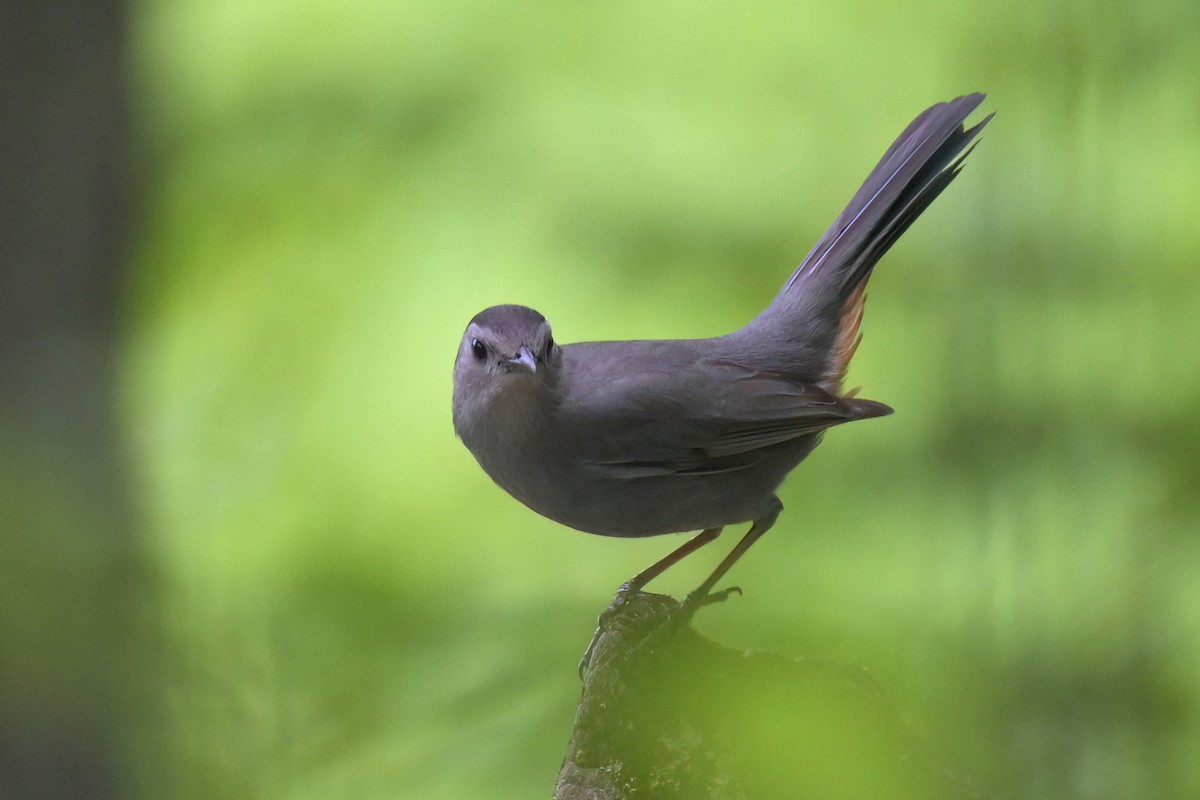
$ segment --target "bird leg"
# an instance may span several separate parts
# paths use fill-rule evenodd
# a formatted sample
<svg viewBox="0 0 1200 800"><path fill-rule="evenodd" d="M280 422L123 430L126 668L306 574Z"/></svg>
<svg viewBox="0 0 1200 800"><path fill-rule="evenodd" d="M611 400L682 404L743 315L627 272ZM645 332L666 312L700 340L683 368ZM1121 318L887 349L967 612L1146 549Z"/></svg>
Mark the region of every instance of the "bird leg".
<svg viewBox="0 0 1200 800"><path fill-rule="evenodd" d="M696 590L690 593L678 609L682 614L672 614L667 621L674 627L685 624L695 611L710 604L723 601L732 593L742 593L739 587L731 587L715 593L711 590L740 557L773 525L783 507L776 501L777 505L770 513L754 522L745 536ZM647 583L694 551L715 540L724 528L711 528L702 531L678 548L645 569L620 586L612 604L601 616L597 629L578 665L580 677L584 676L605 626L605 615L617 613L627 600L637 595Z"/></svg>
<svg viewBox="0 0 1200 800"><path fill-rule="evenodd" d="M629 598L636 596L645 585L673 565L691 553L714 540L721 534L722 528L704 529L685 543L622 584L617 591L614 601L598 620L597 628L578 665L579 673L582 678L591 659L600 637L604 630L606 616L617 612ZM729 592L723 592L713 596L713 602L724 599Z"/></svg>
<svg viewBox="0 0 1200 800"><path fill-rule="evenodd" d="M768 530L773 526L782 508L781 504L768 515L754 521L750 529L735 547L698 588L688 595L683 604L685 608L694 610L715 601L723 600L732 591L741 591L735 587L714 595L710 594L714 586L753 544Z"/></svg>
<svg viewBox="0 0 1200 800"><path fill-rule="evenodd" d="M715 540L724 528L710 528L702 531L666 556L640 572L628 581L621 587L621 591L640 591L646 584L691 553L703 546Z"/></svg>

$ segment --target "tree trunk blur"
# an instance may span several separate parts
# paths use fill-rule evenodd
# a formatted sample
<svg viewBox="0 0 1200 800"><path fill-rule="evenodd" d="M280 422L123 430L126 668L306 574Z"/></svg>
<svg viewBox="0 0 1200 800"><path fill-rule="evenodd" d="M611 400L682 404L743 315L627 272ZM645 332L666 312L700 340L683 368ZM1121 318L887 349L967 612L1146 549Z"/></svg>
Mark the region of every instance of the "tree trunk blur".
<svg viewBox="0 0 1200 800"><path fill-rule="evenodd" d="M823 659L794 659L772 654L734 651L703 638L690 627L690 616L669 596L622 590L601 617L598 633L586 658L584 684L571 738L555 791L555 800L758 800L812 798L827 800L968 800L982 796L971 783L950 771L899 718L878 686L862 668Z"/></svg>
<svg viewBox="0 0 1200 800"><path fill-rule="evenodd" d="M141 562L133 527L114 398L114 376L121 278L130 228L129 123L126 91L124 9L117 0L6 0L0 12L0 549L0 798L109 798L122 794L118 754L124 749L136 657Z"/></svg>

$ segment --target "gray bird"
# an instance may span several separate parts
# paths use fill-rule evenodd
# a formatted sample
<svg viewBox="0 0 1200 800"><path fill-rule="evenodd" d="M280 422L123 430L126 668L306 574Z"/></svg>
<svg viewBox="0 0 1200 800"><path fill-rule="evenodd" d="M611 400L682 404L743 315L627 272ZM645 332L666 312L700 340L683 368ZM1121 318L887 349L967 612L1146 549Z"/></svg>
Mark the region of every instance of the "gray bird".
<svg viewBox="0 0 1200 800"><path fill-rule="evenodd" d="M611 341L557 345L542 314L521 305L498 305L480 312L467 325L455 362L453 404L454 429L485 471L498 485L539 514L580 531L627 538L700 530L697 536L626 583L636 590L677 561L718 536L724 526L751 521L749 532L689 598L703 600L734 562L773 525L783 506L774 493L787 474L816 447L827 427L892 413L888 405L841 394L842 378L859 342L866 283L875 265L895 241L956 176L974 140L991 116L968 129L963 122L985 97L974 93L927 109L895 140L850 202L763 312L737 331L708 339Z"/></svg>

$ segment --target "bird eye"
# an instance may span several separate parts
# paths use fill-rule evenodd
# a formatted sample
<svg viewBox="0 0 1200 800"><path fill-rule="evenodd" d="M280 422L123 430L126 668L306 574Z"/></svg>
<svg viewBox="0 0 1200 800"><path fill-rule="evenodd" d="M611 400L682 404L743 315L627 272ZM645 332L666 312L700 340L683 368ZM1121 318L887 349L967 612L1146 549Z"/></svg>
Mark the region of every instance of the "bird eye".
<svg viewBox="0 0 1200 800"><path fill-rule="evenodd" d="M477 360L482 361L486 359L487 355L487 349L485 345L476 338L472 338L470 343L473 354Z"/></svg>

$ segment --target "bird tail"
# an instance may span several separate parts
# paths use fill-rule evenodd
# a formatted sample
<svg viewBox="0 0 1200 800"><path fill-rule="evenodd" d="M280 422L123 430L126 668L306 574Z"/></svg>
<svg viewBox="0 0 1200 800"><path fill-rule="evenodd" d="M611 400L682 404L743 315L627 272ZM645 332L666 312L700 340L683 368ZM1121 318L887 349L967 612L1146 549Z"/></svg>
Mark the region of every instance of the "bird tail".
<svg viewBox="0 0 1200 800"><path fill-rule="evenodd" d="M902 234L958 174L975 138L992 116L967 129L964 120L985 98L979 92L932 106L917 117L892 144L838 218L814 246L767 309L751 325L770 324L776 334L808 353L803 360L815 368L813 378L832 386L838 386L858 343L866 283L874 266Z"/></svg>

